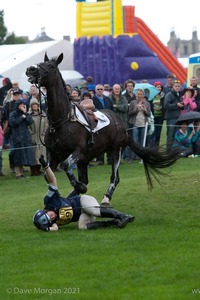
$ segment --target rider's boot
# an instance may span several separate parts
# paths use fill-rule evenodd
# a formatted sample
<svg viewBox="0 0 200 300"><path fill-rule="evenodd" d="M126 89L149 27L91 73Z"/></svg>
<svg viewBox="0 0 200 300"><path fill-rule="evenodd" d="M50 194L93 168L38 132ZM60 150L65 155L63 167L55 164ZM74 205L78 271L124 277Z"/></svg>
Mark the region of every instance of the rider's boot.
<svg viewBox="0 0 200 300"><path fill-rule="evenodd" d="M125 214L122 213L116 210L110 208L106 208L102 207L100 209L100 213L101 217L113 218L118 220L117 228L123 228L129 223L134 221L135 217L131 215Z"/></svg>
<svg viewBox="0 0 200 300"><path fill-rule="evenodd" d="M88 142L88 147L90 148L95 144L94 137L92 129L90 131L90 136Z"/></svg>
<svg viewBox="0 0 200 300"><path fill-rule="evenodd" d="M104 221L100 221L92 222L87 224L87 229L94 229L103 228L115 225L115 226L118 225L118 221L117 219L113 219L111 220Z"/></svg>

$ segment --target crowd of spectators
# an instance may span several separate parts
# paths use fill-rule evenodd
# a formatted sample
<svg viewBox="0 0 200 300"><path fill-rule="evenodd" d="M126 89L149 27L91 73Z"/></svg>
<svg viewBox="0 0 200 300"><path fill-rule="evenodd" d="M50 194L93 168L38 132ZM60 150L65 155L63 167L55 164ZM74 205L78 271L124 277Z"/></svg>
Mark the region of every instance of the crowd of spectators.
<svg viewBox="0 0 200 300"><path fill-rule="evenodd" d="M182 152L182 157L187 157L194 153L195 144L199 139L199 125L194 126L197 129L192 129L186 123L177 125L177 120L179 116L187 112L194 111L200 112L200 89L197 85L197 78L193 76L190 80L189 86L185 87L173 75L169 74L166 79L166 84L156 81L153 86L157 91L156 95L150 100L148 89L135 89L136 82L130 79L123 83L115 83L112 87L107 83L99 83L95 84L91 75L86 78L86 83L82 86L72 87L66 82L66 91L73 103L80 104L85 97L92 100L96 110L110 109L120 116L128 133L137 142L145 147L159 146L161 142L161 136L164 120L166 123L166 146L168 151L180 144L184 140L190 148L188 152ZM41 175L40 164L37 158L41 155L46 156L47 152L43 144L45 132L48 126L46 100L47 102L46 90L43 86L42 97L40 100L38 90L35 85L31 85L29 90L23 91L16 80L11 81L9 78L4 78L0 90L0 176L4 176L3 167L2 151L5 150L9 151L9 162L10 172L15 174L17 179L24 178L24 167L30 167L30 172L31 176L37 176ZM131 164L135 160L140 160L127 148L122 151L122 158ZM105 165L105 153L95 159L98 165ZM107 163L111 165L112 161L107 153Z"/></svg>

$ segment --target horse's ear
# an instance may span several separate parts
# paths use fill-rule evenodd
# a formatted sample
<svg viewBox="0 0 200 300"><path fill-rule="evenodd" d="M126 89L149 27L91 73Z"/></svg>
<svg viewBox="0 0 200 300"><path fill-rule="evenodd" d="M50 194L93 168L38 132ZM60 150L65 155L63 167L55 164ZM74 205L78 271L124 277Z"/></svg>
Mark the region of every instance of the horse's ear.
<svg viewBox="0 0 200 300"><path fill-rule="evenodd" d="M47 55L47 52L45 52L44 61L45 62L49 61L49 59Z"/></svg>
<svg viewBox="0 0 200 300"><path fill-rule="evenodd" d="M61 53L58 57L56 62L58 66L62 61L63 59L63 53Z"/></svg>

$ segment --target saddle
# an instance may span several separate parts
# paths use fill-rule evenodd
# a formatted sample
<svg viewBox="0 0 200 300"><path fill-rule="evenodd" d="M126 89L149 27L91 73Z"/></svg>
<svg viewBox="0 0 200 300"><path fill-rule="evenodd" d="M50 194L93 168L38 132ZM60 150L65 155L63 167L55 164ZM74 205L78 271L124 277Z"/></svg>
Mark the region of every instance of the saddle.
<svg viewBox="0 0 200 300"><path fill-rule="evenodd" d="M91 129L92 130L97 126L98 120L98 119L94 113L95 109L96 110L94 105L93 100L89 99L81 101L78 105L77 105L80 110L83 114Z"/></svg>
<svg viewBox="0 0 200 300"><path fill-rule="evenodd" d="M78 104L76 102L76 104L72 102L70 116L70 121L74 122L78 122L84 126L90 133L94 133L109 125L110 123L110 121L108 117L100 111L95 108L94 109L94 104L90 102L92 104L91 109L85 109ZM91 129L90 125L92 123L93 123L92 128L94 128L95 129ZM87 115L87 110L90 113L88 114ZM90 124L88 122L90 121Z"/></svg>

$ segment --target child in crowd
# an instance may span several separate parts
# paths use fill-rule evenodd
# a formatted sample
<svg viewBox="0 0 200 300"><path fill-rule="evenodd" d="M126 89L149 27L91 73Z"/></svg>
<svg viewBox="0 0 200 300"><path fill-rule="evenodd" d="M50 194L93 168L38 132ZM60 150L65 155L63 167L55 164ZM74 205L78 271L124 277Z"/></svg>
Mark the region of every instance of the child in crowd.
<svg viewBox="0 0 200 300"><path fill-rule="evenodd" d="M185 121L179 125L179 129L177 130L175 134L175 138L174 142L172 146L174 148L179 148L180 150L180 156L183 157L188 157L192 155L193 155L194 151L193 147L195 142L198 140L199 136L199 132L200 126L195 126L195 128L193 123L192 126L188 126L187 122Z"/></svg>
<svg viewBox="0 0 200 300"><path fill-rule="evenodd" d="M184 107L181 111L181 115L187 112L189 112L194 111L197 107L197 105L195 101L194 94L194 89L193 89L189 87L190 88L185 88L183 91L183 95L181 99L184 105Z"/></svg>

